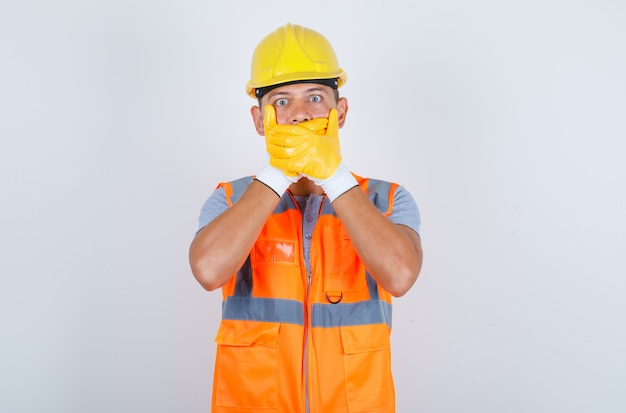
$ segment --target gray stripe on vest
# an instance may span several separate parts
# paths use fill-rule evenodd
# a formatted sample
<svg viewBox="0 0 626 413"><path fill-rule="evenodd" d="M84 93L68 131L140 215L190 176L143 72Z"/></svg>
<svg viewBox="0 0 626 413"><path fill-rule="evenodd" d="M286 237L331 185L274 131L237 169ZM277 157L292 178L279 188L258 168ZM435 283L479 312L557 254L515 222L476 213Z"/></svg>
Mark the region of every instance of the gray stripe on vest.
<svg viewBox="0 0 626 413"><path fill-rule="evenodd" d="M327 198L328 197L324 198L320 215L331 215L336 217L337 216L331 203L329 199Z"/></svg>
<svg viewBox="0 0 626 413"><path fill-rule="evenodd" d="M374 179L369 179L368 188L368 196L370 200L381 212L386 213L389 208L389 194L391 189L392 183L385 181Z"/></svg>
<svg viewBox="0 0 626 413"><path fill-rule="evenodd" d="M298 209L298 208L288 192L285 192L282 196L279 202L275 208L273 212L275 214L282 213L287 211L291 209Z"/></svg>
<svg viewBox="0 0 626 413"><path fill-rule="evenodd" d="M247 177L243 177L231 182L232 192L231 200L232 204L235 204L253 180L252 175Z"/></svg>
<svg viewBox="0 0 626 413"><path fill-rule="evenodd" d="M387 213L389 208L389 196L391 189L392 183L390 182L374 179L368 179L367 195L371 202L383 213ZM322 207L321 215L328 215L337 216L331 203L326 198Z"/></svg>
<svg viewBox="0 0 626 413"><path fill-rule="evenodd" d="M284 323L304 325L304 317L303 304L295 300L249 297L243 297L229 296L222 304L222 319L227 320L241 320Z"/></svg>
<svg viewBox="0 0 626 413"><path fill-rule="evenodd" d="M391 329L392 323L392 306L387 302L379 300L377 301L366 301L354 303L324 304L313 304L311 316L312 320L312 327L333 328L331 327L366 325L379 324L386 323Z"/></svg>
<svg viewBox="0 0 626 413"><path fill-rule="evenodd" d="M252 293L253 281L251 264L250 260L250 256L249 254L246 260L240 269L237 273L236 284L235 283L234 295L240 297L251 297Z"/></svg>
<svg viewBox="0 0 626 413"><path fill-rule="evenodd" d="M380 299L379 295L378 286L376 282L373 278L369 273L370 272L366 272L366 278L369 291L370 295L370 300L372 301L376 301Z"/></svg>

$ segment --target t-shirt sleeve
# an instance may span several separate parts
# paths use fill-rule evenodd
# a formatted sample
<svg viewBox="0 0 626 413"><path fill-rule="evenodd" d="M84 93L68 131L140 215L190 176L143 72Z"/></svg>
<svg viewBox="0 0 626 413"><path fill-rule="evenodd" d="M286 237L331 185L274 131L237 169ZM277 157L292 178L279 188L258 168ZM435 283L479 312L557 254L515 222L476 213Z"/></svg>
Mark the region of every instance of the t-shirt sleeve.
<svg viewBox="0 0 626 413"><path fill-rule="evenodd" d="M396 189L392 211L389 218L392 222L410 227L419 235L421 220L419 209L415 201L409 191L402 186L398 186Z"/></svg>
<svg viewBox="0 0 626 413"><path fill-rule="evenodd" d="M223 187L218 187L208 198L203 205L200 212L199 219L199 225L198 230L200 230L223 212L228 209L228 205L226 198L225 191Z"/></svg>

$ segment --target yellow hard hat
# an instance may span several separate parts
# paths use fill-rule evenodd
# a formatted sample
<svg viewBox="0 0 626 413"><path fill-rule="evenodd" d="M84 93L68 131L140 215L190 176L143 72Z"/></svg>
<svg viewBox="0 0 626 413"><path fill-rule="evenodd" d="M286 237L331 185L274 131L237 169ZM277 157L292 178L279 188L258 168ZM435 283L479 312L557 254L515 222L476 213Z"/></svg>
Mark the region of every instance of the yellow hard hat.
<svg viewBox="0 0 626 413"><path fill-rule="evenodd" d="M339 67L337 58L329 41L318 32L301 26L288 23L266 36L257 46L253 54L251 66L251 79L247 84L246 91L248 95L254 98L259 98L257 90L264 88L292 82L336 79L336 88L340 87L348 80L345 72Z"/></svg>

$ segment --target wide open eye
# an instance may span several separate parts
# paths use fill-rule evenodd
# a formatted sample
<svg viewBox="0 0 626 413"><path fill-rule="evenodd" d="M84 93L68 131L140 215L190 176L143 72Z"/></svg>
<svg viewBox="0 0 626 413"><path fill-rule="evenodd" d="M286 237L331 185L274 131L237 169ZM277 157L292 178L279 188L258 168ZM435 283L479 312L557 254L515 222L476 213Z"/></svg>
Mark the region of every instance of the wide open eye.
<svg viewBox="0 0 626 413"><path fill-rule="evenodd" d="M313 95L309 98L310 102L316 103L321 101L322 99L320 95Z"/></svg>
<svg viewBox="0 0 626 413"><path fill-rule="evenodd" d="M275 106L283 106L287 105L288 102L287 99L283 98L281 98L276 101Z"/></svg>

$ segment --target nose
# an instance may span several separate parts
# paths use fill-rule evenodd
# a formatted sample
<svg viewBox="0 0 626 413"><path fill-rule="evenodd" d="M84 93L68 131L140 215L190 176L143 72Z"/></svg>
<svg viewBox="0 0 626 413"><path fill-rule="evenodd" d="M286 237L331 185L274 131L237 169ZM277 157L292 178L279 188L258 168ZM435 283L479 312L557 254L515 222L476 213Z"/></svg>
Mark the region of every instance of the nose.
<svg viewBox="0 0 626 413"><path fill-rule="evenodd" d="M292 104L292 108L289 119L290 124L296 124L307 121L313 119L313 117L309 111L306 103L299 102Z"/></svg>

